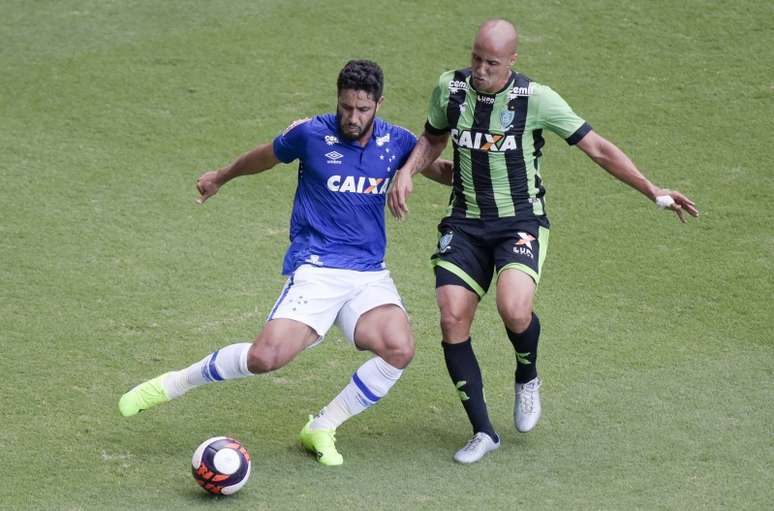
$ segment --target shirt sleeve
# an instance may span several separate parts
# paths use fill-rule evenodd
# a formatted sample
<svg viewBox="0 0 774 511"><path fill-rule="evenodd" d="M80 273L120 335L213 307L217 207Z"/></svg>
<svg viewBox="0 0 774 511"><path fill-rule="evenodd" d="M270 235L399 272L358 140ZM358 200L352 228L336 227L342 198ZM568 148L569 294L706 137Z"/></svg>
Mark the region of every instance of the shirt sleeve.
<svg viewBox="0 0 774 511"><path fill-rule="evenodd" d="M566 142L571 145L577 144L592 128L586 121L578 116L561 96L549 87L544 86L542 91L537 97L539 102L538 109L538 113L539 121L543 127L555 133L565 139Z"/></svg>
<svg viewBox="0 0 774 511"><path fill-rule="evenodd" d="M396 169L402 167L408 159L411 153L416 145L417 139L415 135L410 131L403 129L402 132L402 136L400 142L401 154L396 167L393 167Z"/></svg>
<svg viewBox="0 0 774 511"><path fill-rule="evenodd" d="M273 150L277 158L284 163L289 163L303 155L306 141L306 136L310 118L295 121L281 134L273 140Z"/></svg>
<svg viewBox="0 0 774 511"><path fill-rule="evenodd" d="M430 134L439 135L448 132L449 128L448 120L445 106L443 103L443 91L440 78L431 95L427 121L425 127Z"/></svg>

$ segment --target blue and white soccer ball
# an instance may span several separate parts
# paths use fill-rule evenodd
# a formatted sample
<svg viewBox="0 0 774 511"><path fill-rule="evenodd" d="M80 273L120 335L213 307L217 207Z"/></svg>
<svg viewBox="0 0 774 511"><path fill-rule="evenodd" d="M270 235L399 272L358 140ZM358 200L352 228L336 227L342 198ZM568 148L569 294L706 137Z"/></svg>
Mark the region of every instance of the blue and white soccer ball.
<svg viewBox="0 0 774 511"><path fill-rule="evenodd" d="M246 483L249 477L251 469L250 455L240 442L228 437L219 436L208 439L199 445L193 454L192 463L192 470L193 476L197 483L208 492L215 494L231 495L241 489Z"/></svg>

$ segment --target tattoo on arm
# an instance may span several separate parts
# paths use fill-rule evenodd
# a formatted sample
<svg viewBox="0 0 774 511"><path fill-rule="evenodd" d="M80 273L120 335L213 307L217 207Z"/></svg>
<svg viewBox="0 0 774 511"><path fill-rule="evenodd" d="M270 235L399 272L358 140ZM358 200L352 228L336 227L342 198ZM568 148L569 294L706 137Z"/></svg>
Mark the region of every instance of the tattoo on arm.
<svg viewBox="0 0 774 511"><path fill-rule="evenodd" d="M438 136L430 135L425 131L420 137L414 150L411 155L407 164L412 176L426 168L439 157L447 143L448 135Z"/></svg>

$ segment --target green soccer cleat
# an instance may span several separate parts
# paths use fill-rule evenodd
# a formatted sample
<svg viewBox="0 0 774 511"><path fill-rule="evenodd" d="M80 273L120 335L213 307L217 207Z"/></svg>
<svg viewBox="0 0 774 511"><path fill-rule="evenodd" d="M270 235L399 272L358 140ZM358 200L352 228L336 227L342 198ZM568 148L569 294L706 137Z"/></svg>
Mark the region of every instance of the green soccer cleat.
<svg viewBox="0 0 774 511"><path fill-rule="evenodd" d="M310 414L308 421L299 434L299 439L304 448L317 456L317 460L322 464L328 466L336 466L343 464L343 457L338 452L335 447L335 429L329 430L310 430L310 426L314 419Z"/></svg>
<svg viewBox="0 0 774 511"><path fill-rule="evenodd" d="M131 416L165 402L171 400L166 394L161 383L163 378L170 373L166 373L140 384L131 389L120 398L119 403L119 407L120 413L124 416Z"/></svg>

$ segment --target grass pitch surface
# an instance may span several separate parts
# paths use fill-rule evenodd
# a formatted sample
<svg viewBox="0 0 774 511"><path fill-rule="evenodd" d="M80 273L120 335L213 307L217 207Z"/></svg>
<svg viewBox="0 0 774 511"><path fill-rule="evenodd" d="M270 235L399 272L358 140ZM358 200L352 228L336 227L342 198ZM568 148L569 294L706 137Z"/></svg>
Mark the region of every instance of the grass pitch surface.
<svg viewBox="0 0 774 511"><path fill-rule="evenodd" d="M373 5L348 2L188 2L16 1L0 1L0 238L0 372L4 381L0 401L0 509L366 509L767 509L771 504L774 408L772 178L769 133L774 112L770 33L774 12L771 2L659 1L630 4L601 0L580 4L528 1L502 9L503 3L389 2ZM466 66L473 33L484 18L509 14L522 31L518 70L558 90L595 129L624 148L655 183L683 191L696 200L703 217L684 226L608 176L581 153L548 134L543 168L552 228L550 250L536 304L544 327L540 350L544 417L533 433L517 434L511 425L513 356L490 297L483 300L473 332L494 423L503 437L503 447L475 466L457 466L450 457L471 435L442 361L429 258L449 190L418 178L407 223L389 222L389 266L412 314L418 342L417 357L388 399L340 429L338 445L346 463L338 469L322 468L296 446L296 435L306 419L339 391L366 355L352 351L334 330L322 344L274 374L202 389L163 407L127 420L117 414L116 400L130 386L172 368L183 367L222 345L254 337L283 284L279 271L295 182L295 165L229 184L202 208L195 205L194 178L277 134L294 119L334 109L336 73L349 58L376 59L387 73L383 117L418 132L423 125L428 96L440 71ZM190 453L203 439L219 434L237 437L250 449L255 465L250 483L232 499L210 498L195 485L189 473Z"/></svg>

